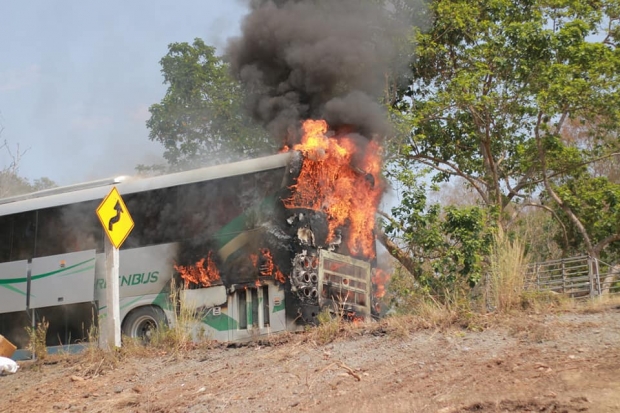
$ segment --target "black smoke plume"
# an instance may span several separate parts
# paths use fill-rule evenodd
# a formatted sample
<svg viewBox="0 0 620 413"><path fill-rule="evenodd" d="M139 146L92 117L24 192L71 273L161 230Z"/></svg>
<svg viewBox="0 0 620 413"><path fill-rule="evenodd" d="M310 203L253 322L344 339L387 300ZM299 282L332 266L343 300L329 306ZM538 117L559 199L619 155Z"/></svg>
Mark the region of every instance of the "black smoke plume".
<svg viewBox="0 0 620 413"><path fill-rule="evenodd" d="M324 118L336 132L343 127L367 137L386 134L388 130L385 114L380 102L388 74L393 75L406 65L401 51L412 24L398 18L394 8L368 0L252 0L250 13L242 24L242 36L230 41L226 54L234 74L245 86L249 95L248 105L252 115L276 137L288 144L294 143L300 121L310 118Z"/></svg>

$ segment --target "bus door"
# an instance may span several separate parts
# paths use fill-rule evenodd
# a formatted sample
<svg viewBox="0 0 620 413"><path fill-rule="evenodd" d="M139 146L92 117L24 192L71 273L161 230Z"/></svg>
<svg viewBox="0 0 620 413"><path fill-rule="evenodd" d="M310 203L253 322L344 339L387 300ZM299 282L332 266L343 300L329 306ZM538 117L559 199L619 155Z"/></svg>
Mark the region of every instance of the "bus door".
<svg viewBox="0 0 620 413"><path fill-rule="evenodd" d="M252 285L237 289L229 298L229 310L232 314L231 336L231 340L236 341L242 341L264 335L285 330L284 306L283 303L283 292L275 285L267 282L263 285L259 286Z"/></svg>

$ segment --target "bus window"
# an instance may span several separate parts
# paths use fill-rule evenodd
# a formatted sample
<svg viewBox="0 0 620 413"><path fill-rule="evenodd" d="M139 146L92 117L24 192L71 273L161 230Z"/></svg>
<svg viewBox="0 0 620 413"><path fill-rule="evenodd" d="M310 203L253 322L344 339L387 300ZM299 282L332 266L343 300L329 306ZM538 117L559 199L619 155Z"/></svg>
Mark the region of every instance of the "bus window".
<svg viewBox="0 0 620 413"><path fill-rule="evenodd" d="M59 254L65 252L62 247L64 236L64 230L62 227L59 208L55 208L38 211L38 217L39 223L37 237L37 244L34 256L38 257Z"/></svg>
<svg viewBox="0 0 620 413"><path fill-rule="evenodd" d="M11 216L4 216L0 218L0 262L6 262L10 261L11 255L11 241L13 229L12 225L13 221Z"/></svg>
<svg viewBox="0 0 620 413"><path fill-rule="evenodd" d="M35 257L39 257L94 249L98 252L103 252L103 237L101 225L94 212L97 206L96 202L86 202L82 203L41 210L38 213L38 227Z"/></svg>
<svg viewBox="0 0 620 413"><path fill-rule="evenodd" d="M35 249L36 225L36 211L29 211L23 213L17 214L13 216L13 234L11 246L11 261L29 259L33 257Z"/></svg>
<svg viewBox="0 0 620 413"><path fill-rule="evenodd" d="M62 207L60 213L60 217L62 225L65 229L65 233L66 239L64 247L66 252L75 252L95 249L98 252L103 252L103 229L95 211L99 204L99 201L89 201Z"/></svg>
<svg viewBox="0 0 620 413"><path fill-rule="evenodd" d="M247 329L247 309L246 290L237 290L238 300L238 318L239 320L238 325L238 329Z"/></svg>
<svg viewBox="0 0 620 413"><path fill-rule="evenodd" d="M259 306L258 291L256 288L252 288L251 290L252 304L252 327L259 327Z"/></svg>
<svg viewBox="0 0 620 413"><path fill-rule="evenodd" d="M262 292L263 292L262 296L263 304L263 315L264 327L266 327L270 326L270 311L269 304L270 306L269 295L269 285L268 287L267 285L262 287Z"/></svg>
<svg viewBox="0 0 620 413"><path fill-rule="evenodd" d="M133 248L178 241L180 237L177 222L177 218L180 213L177 208L176 188L165 188L146 192L130 194L124 196L124 200L134 222L134 228L123 245L122 249L129 248Z"/></svg>

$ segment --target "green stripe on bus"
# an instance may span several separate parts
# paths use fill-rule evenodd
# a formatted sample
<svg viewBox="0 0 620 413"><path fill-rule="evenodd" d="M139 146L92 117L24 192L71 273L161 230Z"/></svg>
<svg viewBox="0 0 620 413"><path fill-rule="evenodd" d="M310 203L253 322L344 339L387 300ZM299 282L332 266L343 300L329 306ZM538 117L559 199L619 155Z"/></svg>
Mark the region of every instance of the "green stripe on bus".
<svg viewBox="0 0 620 413"><path fill-rule="evenodd" d="M64 274L61 274L62 277L77 274L95 268L95 265L91 265L93 266L86 267L82 269L68 273Z"/></svg>
<svg viewBox="0 0 620 413"><path fill-rule="evenodd" d="M133 300L120 306L119 309L123 309L129 306L138 301L144 297L144 295L142 296L140 296ZM98 308L98 311L101 311L107 308L107 305Z"/></svg>
<svg viewBox="0 0 620 413"><path fill-rule="evenodd" d="M166 308L163 304L164 301L162 300L161 296L166 296L169 294L165 293L159 293L155 299L152 303L152 305L157 305L163 308ZM120 306L120 309L123 309L131 305L145 296L143 295L131 301ZM107 308L107 305L101 307L99 307L97 311L101 311Z"/></svg>
<svg viewBox="0 0 620 413"><path fill-rule="evenodd" d="M123 309L131 305L140 300L145 296L143 295L141 296L140 296L131 301L126 303L121 306L120 305L120 309Z"/></svg>
<svg viewBox="0 0 620 413"><path fill-rule="evenodd" d="M283 311L285 308L284 300L281 300L279 304L273 306L272 314L273 313L277 313L275 312Z"/></svg>
<svg viewBox="0 0 620 413"><path fill-rule="evenodd" d="M9 290L20 294L24 296L26 296L28 295L24 292L11 285L0 285L0 286Z"/></svg>
<svg viewBox="0 0 620 413"><path fill-rule="evenodd" d="M205 316L203 317L201 321L216 330L219 331L236 330L238 327L237 321L234 319L223 313L217 316L213 315L211 311Z"/></svg>
<svg viewBox="0 0 620 413"><path fill-rule="evenodd" d="M75 268L87 263L95 260L95 258L92 258L73 265L69 267L64 268L50 272L32 276L30 280L35 280L43 278L67 271L71 269ZM0 285L13 284L22 283L27 282L28 278L26 277L22 278L4 279L0 280Z"/></svg>

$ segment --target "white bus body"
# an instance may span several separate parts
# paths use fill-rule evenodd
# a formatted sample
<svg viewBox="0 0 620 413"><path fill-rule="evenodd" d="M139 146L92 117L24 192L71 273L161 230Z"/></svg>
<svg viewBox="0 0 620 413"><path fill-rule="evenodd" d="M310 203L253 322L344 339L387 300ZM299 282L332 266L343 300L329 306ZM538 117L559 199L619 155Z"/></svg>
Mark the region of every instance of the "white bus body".
<svg viewBox="0 0 620 413"><path fill-rule="evenodd" d="M105 291L105 257L102 250L103 230L91 227L96 218L94 209L114 184L126 201L133 195L156 194L158 190L175 189L180 194L190 185L221 181L229 178L244 179L258 173L272 173L271 178L280 186L284 181L289 154L279 154L274 156L157 177L140 179L118 178L54 189L0 200L0 230L5 241L0 257L0 333L22 348L27 344L26 328L46 318L52 331L48 336L49 345L62 345L74 343L86 338L89 329L107 314ZM270 280L264 280L260 286L232 286L229 292L224 285L181 291L185 305L194 305L201 323L195 330L210 338L224 341L245 339L286 329L283 287ZM174 267L179 261L180 243L172 242L134 247L129 236L119 255L120 310L125 335L142 336L151 327L161 322L171 324L175 322L175 309L171 307L169 298L171 281L175 272ZM89 208L88 231L68 252L43 256L36 251L63 249L51 244L63 244L66 240L47 237L40 239L41 218L51 211L61 209L63 218L51 231L59 225L80 228L84 220L83 216L72 223L72 209ZM228 256L236 238L226 234L222 237L233 237L222 248ZM141 214L135 203L126 202L133 217ZM262 202L262 197L270 194L258 191L254 201ZM243 188L229 188L237 192Z"/></svg>

